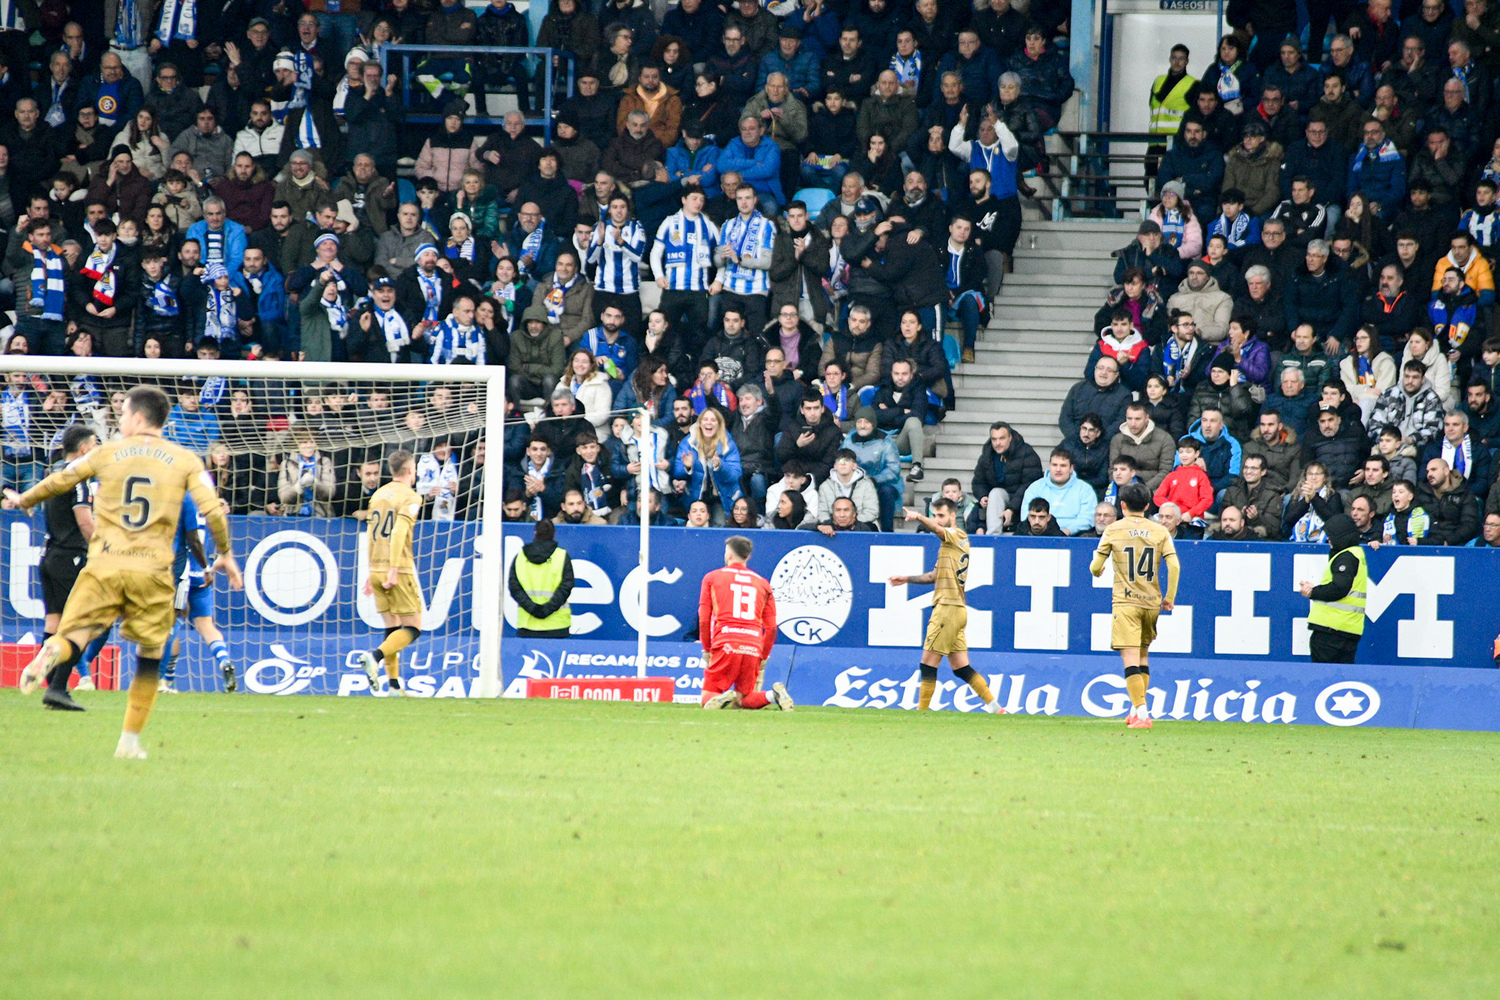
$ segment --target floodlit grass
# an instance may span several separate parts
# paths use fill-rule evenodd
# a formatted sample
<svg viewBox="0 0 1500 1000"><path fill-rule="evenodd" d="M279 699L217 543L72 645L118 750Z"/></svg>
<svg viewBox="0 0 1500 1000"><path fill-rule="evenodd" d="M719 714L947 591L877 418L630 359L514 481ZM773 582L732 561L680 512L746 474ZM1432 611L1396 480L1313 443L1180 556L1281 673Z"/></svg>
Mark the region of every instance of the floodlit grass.
<svg viewBox="0 0 1500 1000"><path fill-rule="evenodd" d="M704 712L692 708L558 702L485 702L186 695L161 699L145 738L152 760L112 760L124 696L86 693L87 714L55 715L10 691L0 693L0 997L651 997L1202 997L1474 997L1500 993L1500 738L1493 734L1172 723L1141 733L1116 722L882 711Z"/></svg>

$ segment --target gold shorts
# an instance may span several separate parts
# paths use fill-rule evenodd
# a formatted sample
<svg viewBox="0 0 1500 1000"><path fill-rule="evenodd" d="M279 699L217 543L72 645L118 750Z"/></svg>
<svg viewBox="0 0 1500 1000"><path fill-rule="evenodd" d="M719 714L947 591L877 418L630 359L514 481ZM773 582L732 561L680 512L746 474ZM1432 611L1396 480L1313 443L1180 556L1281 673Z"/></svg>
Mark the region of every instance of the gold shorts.
<svg viewBox="0 0 1500 1000"><path fill-rule="evenodd" d="M1159 610L1133 606L1120 606L1113 609L1112 622L1111 645L1114 650L1149 647L1156 637Z"/></svg>
<svg viewBox="0 0 1500 1000"><path fill-rule="evenodd" d="M936 652L945 655L967 651L967 645L965 631L967 620L967 607L960 605L945 605L934 605L929 621L923 646L924 651Z"/></svg>
<svg viewBox="0 0 1500 1000"><path fill-rule="evenodd" d="M413 573L399 572L395 587L387 590L380 585L383 575L376 577L373 588L376 608L379 613L397 616L419 616L422 612L422 606L416 578Z"/></svg>
<svg viewBox="0 0 1500 1000"><path fill-rule="evenodd" d="M176 617L175 601L176 590L169 571L142 571L89 563L80 571L65 605L57 631L61 635L81 631L97 634L122 619L122 636L146 649L157 649L165 646L170 637Z"/></svg>

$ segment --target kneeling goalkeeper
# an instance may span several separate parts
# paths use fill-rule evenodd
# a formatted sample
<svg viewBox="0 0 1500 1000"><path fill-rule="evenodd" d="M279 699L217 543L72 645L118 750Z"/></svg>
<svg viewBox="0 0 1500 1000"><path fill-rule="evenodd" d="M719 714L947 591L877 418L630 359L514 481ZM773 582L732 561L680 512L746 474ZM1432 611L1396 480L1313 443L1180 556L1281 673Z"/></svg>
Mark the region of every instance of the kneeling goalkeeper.
<svg viewBox="0 0 1500 1000"><path fill-rule="evenodd" d="M389 682L389 695L400 697L401 693L399 666L400 651L419 638L422 608L413 555L413 529L421 508L421 499L415 490L416 466L412 452L401 450L391 455L388 462L392 480L375 493L369 504L368 533L369 576L363 586L363 593L374 596L377 611L381 614L386 634L379 648L359 653L360 664L370 681L372 695L380 692L379 667L383 662Z"/></svg>

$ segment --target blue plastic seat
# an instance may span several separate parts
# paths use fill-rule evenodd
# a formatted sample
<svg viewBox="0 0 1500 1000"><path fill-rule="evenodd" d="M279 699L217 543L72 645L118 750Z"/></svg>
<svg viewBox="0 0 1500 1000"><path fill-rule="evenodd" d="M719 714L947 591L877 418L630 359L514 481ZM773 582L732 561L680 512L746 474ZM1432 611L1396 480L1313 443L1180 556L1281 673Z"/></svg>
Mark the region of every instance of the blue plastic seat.
<svg viewBox="0 0 1500 1000"><path fill-rule="evenodd" d="M816 217L828 203L834 199L835 194L831 189L812 187L797 190L793 196L793 200L800 200L806 204L809 216Z"/></svg>

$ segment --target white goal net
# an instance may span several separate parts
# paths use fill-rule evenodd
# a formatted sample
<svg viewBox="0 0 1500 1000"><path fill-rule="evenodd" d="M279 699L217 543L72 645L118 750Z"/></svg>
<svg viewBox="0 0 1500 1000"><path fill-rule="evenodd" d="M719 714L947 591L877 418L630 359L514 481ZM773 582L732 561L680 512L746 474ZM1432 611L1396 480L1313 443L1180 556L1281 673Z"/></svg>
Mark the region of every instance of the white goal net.
<svg viewBox="0 0 1500 1000"><path fill-rule="evenodd" d="M263 694L356 694L370 691L354 655L379 643L385 631L372 597L362 592L367 573L365 524L371 494L390 479L387 460L399 450L415 455L423 505L413 541L423 608L422 637L401 656L401 672L410 695L493 696L500 694L500 544L504 369L500 367L227 362L9 357L0 404L0 482L22 492L63 464L65 443L78 443L80 425L106 441L119 437L118 414L126 390L144 383L161 387L173 405L165 436L203 457L230 517L234 547L245 576L244 592L233 592L222 578L194 597L192 615L208 606L238 671L241 690ZM45 633L47 611L67 592L59 546L74 552L80 541L69 524L74 499L68 496L49 512L46 505L2 516L5 596L0 605L1 663L23 662ZM182 620L175 635L180 649L170 679L178 691L221 691L225 685L210 647L212 631ZM109 688L129 679L135 652L115 630L91 671L90 683Z"/></svg>

